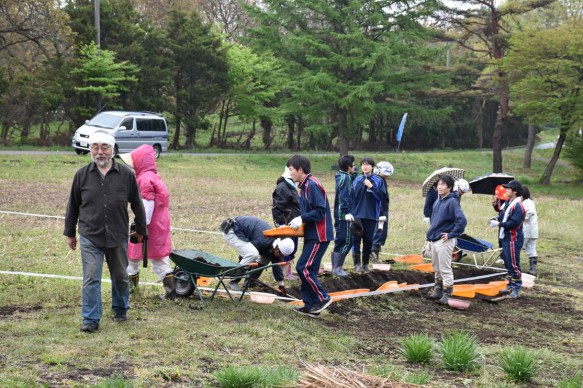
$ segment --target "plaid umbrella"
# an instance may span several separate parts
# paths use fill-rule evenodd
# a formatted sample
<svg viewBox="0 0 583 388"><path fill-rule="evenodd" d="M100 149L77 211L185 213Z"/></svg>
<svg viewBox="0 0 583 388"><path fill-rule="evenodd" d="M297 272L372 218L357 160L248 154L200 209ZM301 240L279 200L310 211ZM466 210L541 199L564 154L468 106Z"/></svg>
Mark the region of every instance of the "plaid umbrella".
<svg viewBox="0 0 583 388"><path fill-rule="evenodd" d="M476 178L469 182L469 184L473 194L479 194L494 195L497 186L507 183L516 178L511 175L500 173L491 173Z"/></svg>
<svg viewBox="0 0 583 388"><path fill-rule="evenodd" d="M422 196L425 197L427 193L431 188L439 179L443 175L447 175L451 176L456 180L464 178L464 170L462 169L449 167L445 167L440 169L436 170L430 175L426 178L422 186Z"/></svg>

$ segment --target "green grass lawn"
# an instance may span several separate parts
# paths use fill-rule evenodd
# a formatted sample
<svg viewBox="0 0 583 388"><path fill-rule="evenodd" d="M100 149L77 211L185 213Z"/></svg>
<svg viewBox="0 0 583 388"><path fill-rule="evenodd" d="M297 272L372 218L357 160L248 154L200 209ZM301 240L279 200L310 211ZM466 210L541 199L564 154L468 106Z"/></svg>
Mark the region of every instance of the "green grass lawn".
<svg viewBox="0 0 583 388"><path fill-rule="evenodd" d="M375 351L375 336L369 333L365 338L344 326L368 325L352 316L327 313L321 321L296 317L285 304L259 305L245 300L238 304L218 299L200 311L189 308L195 299L160 302L153 297L162 292L161 286L142 286L139 294L132 297L128 323L118 324L111 321L109 284L103 284L104 314L100 332L91 336L80 332L81 281L0 274L0 386L123 386L217 386L213 373L230 366L291 367L301 375L305 363L345 367L352 370L383 373L394 380L404 381L414 375L428 376L432 386L513 386L496 363L496 355L505 343L493 344L478 337L480 367L470 373L445 372L437 361L423 367L408 363L396 353ZM254 215L271 223L271 194L288 156L267 154L196 156L172 153L159 158L159 171L170 192L173 246L179 249L196 248L235 261L236 253L223 242L217 228L224 218L239 215ZM88 156L56 155L0 155L0 210L38 215L30 216L0 213L0 270L81 276L80 252L70 252L62 235L63 219L39 216L64 216L71 181L76 170L90 161ZM583 256L580 247L583 218L583 185L571 183L575 171L563 162L556 165L552 186L544 187L535 183L546 165L547 151L535 150L532 170L522 170L522 151L504 151L504 170L529 185L538 209L541 237L538 244L541 271L546 275L538 281L539 293L530 295L530 300L558 295L573 301L573 325L582 315ZM389 255L419 253L422 247L427 226L423 223L421 183L431 171L447 165L465 168L467 180L491 172L491 151L453 151L429 153L356 153L357 159L366 156L392 162L396 173L389 179L390 214L389 237L383 251ZM529 317L538 312L519 308L515 314L524 314L524 324L515 329L523 336L542 336L535 349L544 373L534 379L536 386L552 386L583 367L583 361L564 349L583 350L582 329L565 334L560 343L544 342L544 334L529 326ZM375 310L386 323L386 331L374 334L397 345L406 334L391 334L391 322L396 319L414 322L418 318L407 314L407 299L388 299L361 299L349 306ZM486 225L493 213L488 195L464 195L461 205L468 219L467 234L495 242L496 232ZM313 174L322 181L333 203L335 154L311 156ZM432 308L421 311L422 318L448 326L456 313ZM157 281L150 268L141 270L144 282ZM472 332L471 316L460 319ZM270 274L262 275L270 283Z"/></svg>

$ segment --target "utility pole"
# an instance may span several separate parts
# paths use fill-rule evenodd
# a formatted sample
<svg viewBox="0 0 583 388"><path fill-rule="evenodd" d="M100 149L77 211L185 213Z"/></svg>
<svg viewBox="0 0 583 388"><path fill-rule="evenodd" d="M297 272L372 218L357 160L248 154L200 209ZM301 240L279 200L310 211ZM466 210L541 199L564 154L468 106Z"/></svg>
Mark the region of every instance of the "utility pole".
<svg viewBox="0 0 583 388"><path fill-rule="evenodd" d="M101 52L100 25L100 0L94 0L94 12L95 16L94 19L96 34L96 43L98 50L98 52L99 56ZM96 100L96 104L97 112L101 112L101 95L97 93Z"/></svg>

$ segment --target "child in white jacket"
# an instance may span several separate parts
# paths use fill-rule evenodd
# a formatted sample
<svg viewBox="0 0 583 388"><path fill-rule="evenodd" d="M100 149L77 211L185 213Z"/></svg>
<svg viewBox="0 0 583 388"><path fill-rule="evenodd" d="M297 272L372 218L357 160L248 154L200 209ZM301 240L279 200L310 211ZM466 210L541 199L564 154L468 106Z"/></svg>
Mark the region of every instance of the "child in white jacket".
<svg viewBox="0 0 583 388"><path fill-rule="evenodd" d="M531 198L529 188L523 185L522 203L526 212L523 226L524 240L524 248L526 253L529 258L530 267L529 274L536 275L537 255L536 247L538 236L538 221L536 207L534 202Z"/></svg>

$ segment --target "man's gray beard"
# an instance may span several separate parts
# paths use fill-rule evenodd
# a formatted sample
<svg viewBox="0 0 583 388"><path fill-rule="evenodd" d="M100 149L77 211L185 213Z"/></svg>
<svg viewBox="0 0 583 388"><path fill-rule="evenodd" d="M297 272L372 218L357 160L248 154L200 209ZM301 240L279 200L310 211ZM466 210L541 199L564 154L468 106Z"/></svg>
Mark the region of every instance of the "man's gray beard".
<svg viewBox="0 0 583 388"><path fill-rule="evenodd" d="M97 166L102 168L110 165L113 157L109 158L105 158L105 160L99 161L97 160L97 156L96 156L92 158L93 160L97 165Z"/></svg>

